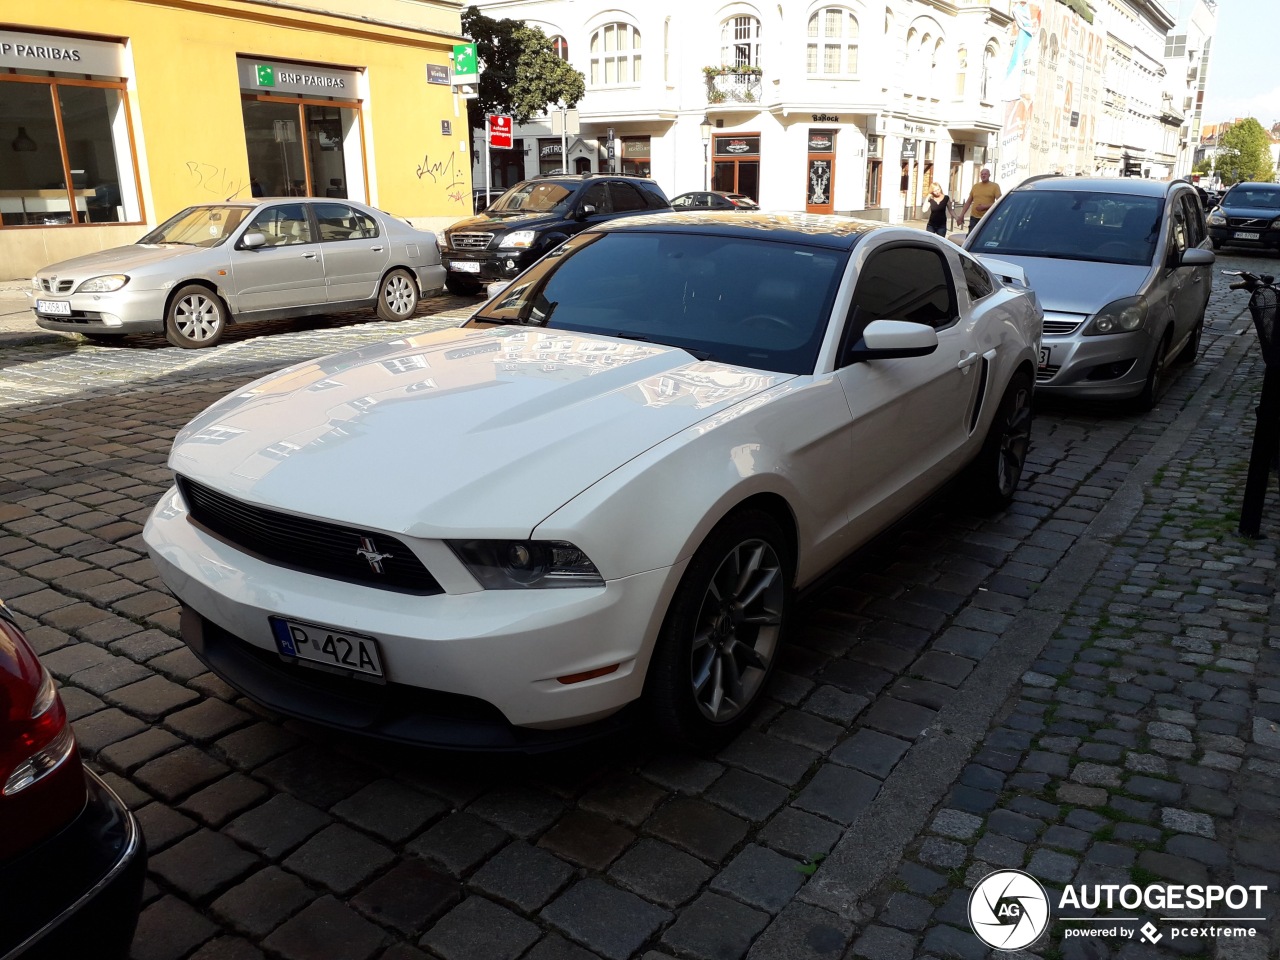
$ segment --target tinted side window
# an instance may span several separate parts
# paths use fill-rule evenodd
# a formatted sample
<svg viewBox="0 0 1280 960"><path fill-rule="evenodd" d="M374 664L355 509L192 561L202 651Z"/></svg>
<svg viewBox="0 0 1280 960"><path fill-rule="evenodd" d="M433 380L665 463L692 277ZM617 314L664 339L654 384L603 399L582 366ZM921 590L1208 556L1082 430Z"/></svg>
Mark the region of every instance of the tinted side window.
<svg viewBox="0 0 1280 960"><path fill-rule="evenodd" d="M291 203L272 206L263 210L256 215L246 232L261 232L266 238L266 247L306 243L313 239L310 222L304 205L299 203Z"/></svg>
<svg viewBox="0 0 1280 960"><path fill-rule="evenodd" d="M968 257L961 256L961 262L968 292L971 299L976 302L992 293L995 288L993 280L987 270L979 263Z"/></svg>
<svg viewBox="0 0 1280 960"><path fill-rule="evenodd" d="M313 208L318 222L320 241L355 240L378 237L378 225L372 218L344 204L326 203L316 203Z"/></svg>
<svg viewBox="0 0 1280 960"><path fill-rule="evenodd" d="M1171 229L1172 233L1171 247L1179 253L1184 252L1188 245L1187 239L1188 235L1186 210L1181 198L1175 198L1170 208Z"/></svg>
<svg viewBox="0 0 1280 960"><path fill-rule="evenodd" d="M638 211L648 209L644 198L638 189L630 183L619 181L609 183L613 212L621 212Z"/></svg>
<svg viewBox="0 0 1280 960"><path fill-rule="evenodd" d="M578 204L579 208L586 205L594 205L596 214L612 212L605 183L594 183L587 188Z"/></svg>
<svg viewBox="0 0 1280 960"><path fill-rule="evenodd" d="M948 326L958 318L949 270L941 253L923 247L897 246L875 252L860 271L855 289L844 342L846 351L857 342L868 323L880 319L903 320L927 324L936 328Z"/></svg>
<svg viewBox="0 0 1280 960"><path fill-rule="evenodd" d="M1203 207L1198 201L1198 197L1193 197L1189 194L1184 194L1183 200L1187 211L1187 238L1189 247L1197 247L1205 239L1206 233Z"/></svg>
<svg viewBox="0 0 1280 960"><path fill-rule="evenodd" d="M667 209L670 205L665 195L653 182L643 182L639 184L642 193L645 197L649 209Z"/></svg>

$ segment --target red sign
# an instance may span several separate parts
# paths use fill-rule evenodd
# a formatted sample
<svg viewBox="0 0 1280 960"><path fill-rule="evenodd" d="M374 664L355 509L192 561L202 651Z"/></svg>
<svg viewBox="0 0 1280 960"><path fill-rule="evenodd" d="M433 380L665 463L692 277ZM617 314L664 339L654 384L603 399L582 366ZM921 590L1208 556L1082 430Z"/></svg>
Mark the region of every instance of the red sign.
<svg viewBox="0 0 1280 960"><path fill-rule="evenodd" d="M488 139L490 147L500 149L511 149L513 145L513 124L512 117L508 115L487 115Z"/></svg>

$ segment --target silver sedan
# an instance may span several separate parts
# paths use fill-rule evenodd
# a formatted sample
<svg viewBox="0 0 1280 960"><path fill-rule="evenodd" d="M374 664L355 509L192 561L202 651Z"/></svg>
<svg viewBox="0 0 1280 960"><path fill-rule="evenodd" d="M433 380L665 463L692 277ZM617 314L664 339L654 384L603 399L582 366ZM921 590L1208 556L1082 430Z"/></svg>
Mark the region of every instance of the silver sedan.
<svg viewBox="0 0 1280 960"><path fill-rule="evenodd" d="M182 211L135 243L61 262L38 271L28 297L38 325L45 329L83 334L93 339L132 333L163 331L170 342L184 348L208 347L220 341L229 323L303 316L373 308L383 320L394 321L413 316L420 298L443 290L445 275L434 236L376 209L352 201L314 198L274 198L193 206Z"/></svg>

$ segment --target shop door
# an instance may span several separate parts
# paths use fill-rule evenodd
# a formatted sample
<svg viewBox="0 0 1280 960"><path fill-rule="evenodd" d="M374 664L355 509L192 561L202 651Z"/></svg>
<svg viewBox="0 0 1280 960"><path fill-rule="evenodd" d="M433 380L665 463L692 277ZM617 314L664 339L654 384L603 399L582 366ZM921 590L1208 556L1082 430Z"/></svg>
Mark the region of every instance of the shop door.
<svg viewBox="0 0 1280 960"><path fill-rule="evenodd" d="M806 198L806 211L810 213L830 214L834 212L834 164L835 158L834 143L836 130L810 130L808 138L808 152Z"/></svg>
<svg viewBox="0 0 1280 960"><path fill-rule="evenodd" d="M758 202L760 194L760 139L758 134L718 135L713 138L713 152L714 160L712 180L712 190L742 194Z"/></svg>

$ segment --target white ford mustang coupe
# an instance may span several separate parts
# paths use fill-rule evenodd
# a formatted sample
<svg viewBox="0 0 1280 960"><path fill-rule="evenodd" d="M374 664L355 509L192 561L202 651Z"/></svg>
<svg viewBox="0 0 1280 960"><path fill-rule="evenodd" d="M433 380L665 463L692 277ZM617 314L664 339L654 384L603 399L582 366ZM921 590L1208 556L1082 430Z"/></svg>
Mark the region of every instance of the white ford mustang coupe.
<svg viewBox="0 0 1280 960"><path fill-rule="evenodd" d="M746 725L778 660L795 593L961 474L975 503L997 508L1011 499L1026 457L1042 310L1016 267L980 261L950 243L920 231L841 218L737 213L631 217L577 234L488 302L462 327L306 362L260 380L207 409L177 436L169 463L177 478L145 527L146 542L166 583L183 603L183 638L209 667L244 694L285 714L386 739L459 748L535 750L596 735L639 713L663 733L704 746L722 741Z"/></svg>

